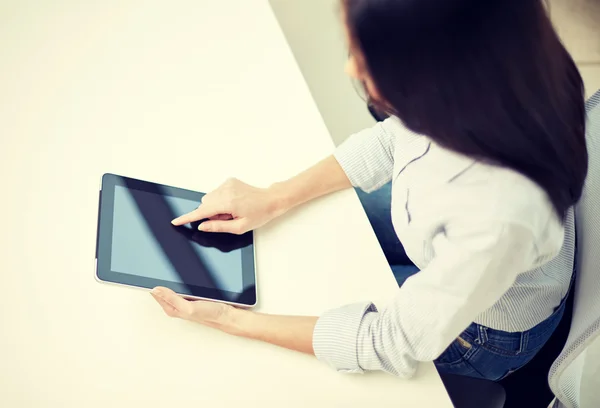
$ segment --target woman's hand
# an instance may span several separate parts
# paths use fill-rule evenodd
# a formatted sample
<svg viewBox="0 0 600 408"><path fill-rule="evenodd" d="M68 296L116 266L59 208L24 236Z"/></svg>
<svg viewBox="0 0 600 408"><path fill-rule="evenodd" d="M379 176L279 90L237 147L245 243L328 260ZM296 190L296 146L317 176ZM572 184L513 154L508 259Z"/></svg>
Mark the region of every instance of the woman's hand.
<svg viewBox="0 0 600 408"><path fill-rule="evenodd" d="M159 304L168 316L195 322L207 326L222 330L230 326L230 322L234 308L227 304L205 301L188 301L170 289L162 287L156 287L150 293Z"/></svg>
<svg viewBox="0 0 600 408"><path fill-rule="evenodd" d="M217 189L203 197L202 204L195 210L172 221L174 225L178 226L197 221L206 220L199 225L198 230L209 232L220 232L238 234L242 234L262 226L286 211L283 198L275 188L265 189L253 187L236 179L230 179Z"/></svg>

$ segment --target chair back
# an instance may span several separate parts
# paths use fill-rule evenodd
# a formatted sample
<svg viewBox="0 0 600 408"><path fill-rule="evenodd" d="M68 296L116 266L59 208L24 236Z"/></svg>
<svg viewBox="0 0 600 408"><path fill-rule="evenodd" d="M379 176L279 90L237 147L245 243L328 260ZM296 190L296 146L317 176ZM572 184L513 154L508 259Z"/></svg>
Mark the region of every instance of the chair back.
<svg viewBox="0 0 600 408"><path fill-rule="evenodd" d="M576 281L574 291L574 301L572 321L567 342L559 356L551 367L549 375L549 385L557 399L554 404L554 408L580 408L580 389L586 352L590 344L600 336L600 90L585 104L588 116L587 129L587 142L589 157L589 170L582 198L575 210L577 241L577 254Z"/></svg>

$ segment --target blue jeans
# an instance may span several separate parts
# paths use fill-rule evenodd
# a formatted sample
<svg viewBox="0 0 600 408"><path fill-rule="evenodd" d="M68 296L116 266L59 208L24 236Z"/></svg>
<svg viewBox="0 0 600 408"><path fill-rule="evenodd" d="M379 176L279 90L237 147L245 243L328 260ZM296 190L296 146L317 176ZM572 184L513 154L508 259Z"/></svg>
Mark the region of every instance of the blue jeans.
<svg viewBox="0 0 600 408"><path fill-rule="evenodd" d="M493 329L473 323L433 362L440 373L454 374L499 381L525 365L531 360L548 340L557 327L564 313L566 297L550 317L528 331L511 333ZM419 272L418 268L411 262L396 234L391 221L391 184L387 184L379 190L370 194L357 190L358 195L399 286L401 286L407 278Z"/></svg>

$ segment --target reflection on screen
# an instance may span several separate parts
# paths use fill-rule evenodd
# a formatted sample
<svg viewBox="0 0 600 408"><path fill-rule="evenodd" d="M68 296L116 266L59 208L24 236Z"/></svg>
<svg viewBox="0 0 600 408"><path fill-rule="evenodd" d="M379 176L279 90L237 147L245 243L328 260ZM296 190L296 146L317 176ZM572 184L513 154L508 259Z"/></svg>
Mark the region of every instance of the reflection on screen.
<svg viewBox="0 0 600 408"><path fill-rule="evenodd" d="M191 211L198 207L199 203L195 201L116 186L115 193L111 267L112 271L185 284L239 293L244 292L243 281L241 248L251 245L251 235L247 234L241 236L203 233L190 226L174 227L170 222L174 217Z"/></svg>

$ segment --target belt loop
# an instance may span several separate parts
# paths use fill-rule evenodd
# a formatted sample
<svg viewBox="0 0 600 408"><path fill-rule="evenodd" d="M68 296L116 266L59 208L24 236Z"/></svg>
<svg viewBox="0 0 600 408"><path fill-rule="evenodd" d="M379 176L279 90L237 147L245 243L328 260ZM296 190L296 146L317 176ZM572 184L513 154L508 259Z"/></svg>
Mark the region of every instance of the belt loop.
<svg viewBox="0 0 600 408"><path fill-rule="evenodd" d="M486 327L485 327L481 325L477 325L478 329L478 344L485 344L488 340Z"/></svg>
<svg viewBox="0 0 600 408"><path fill-rule="evenodd" d="M529 336L529 331L521 332L520 345L518 353L519 354L523 353L527 349Z"/></svg>

